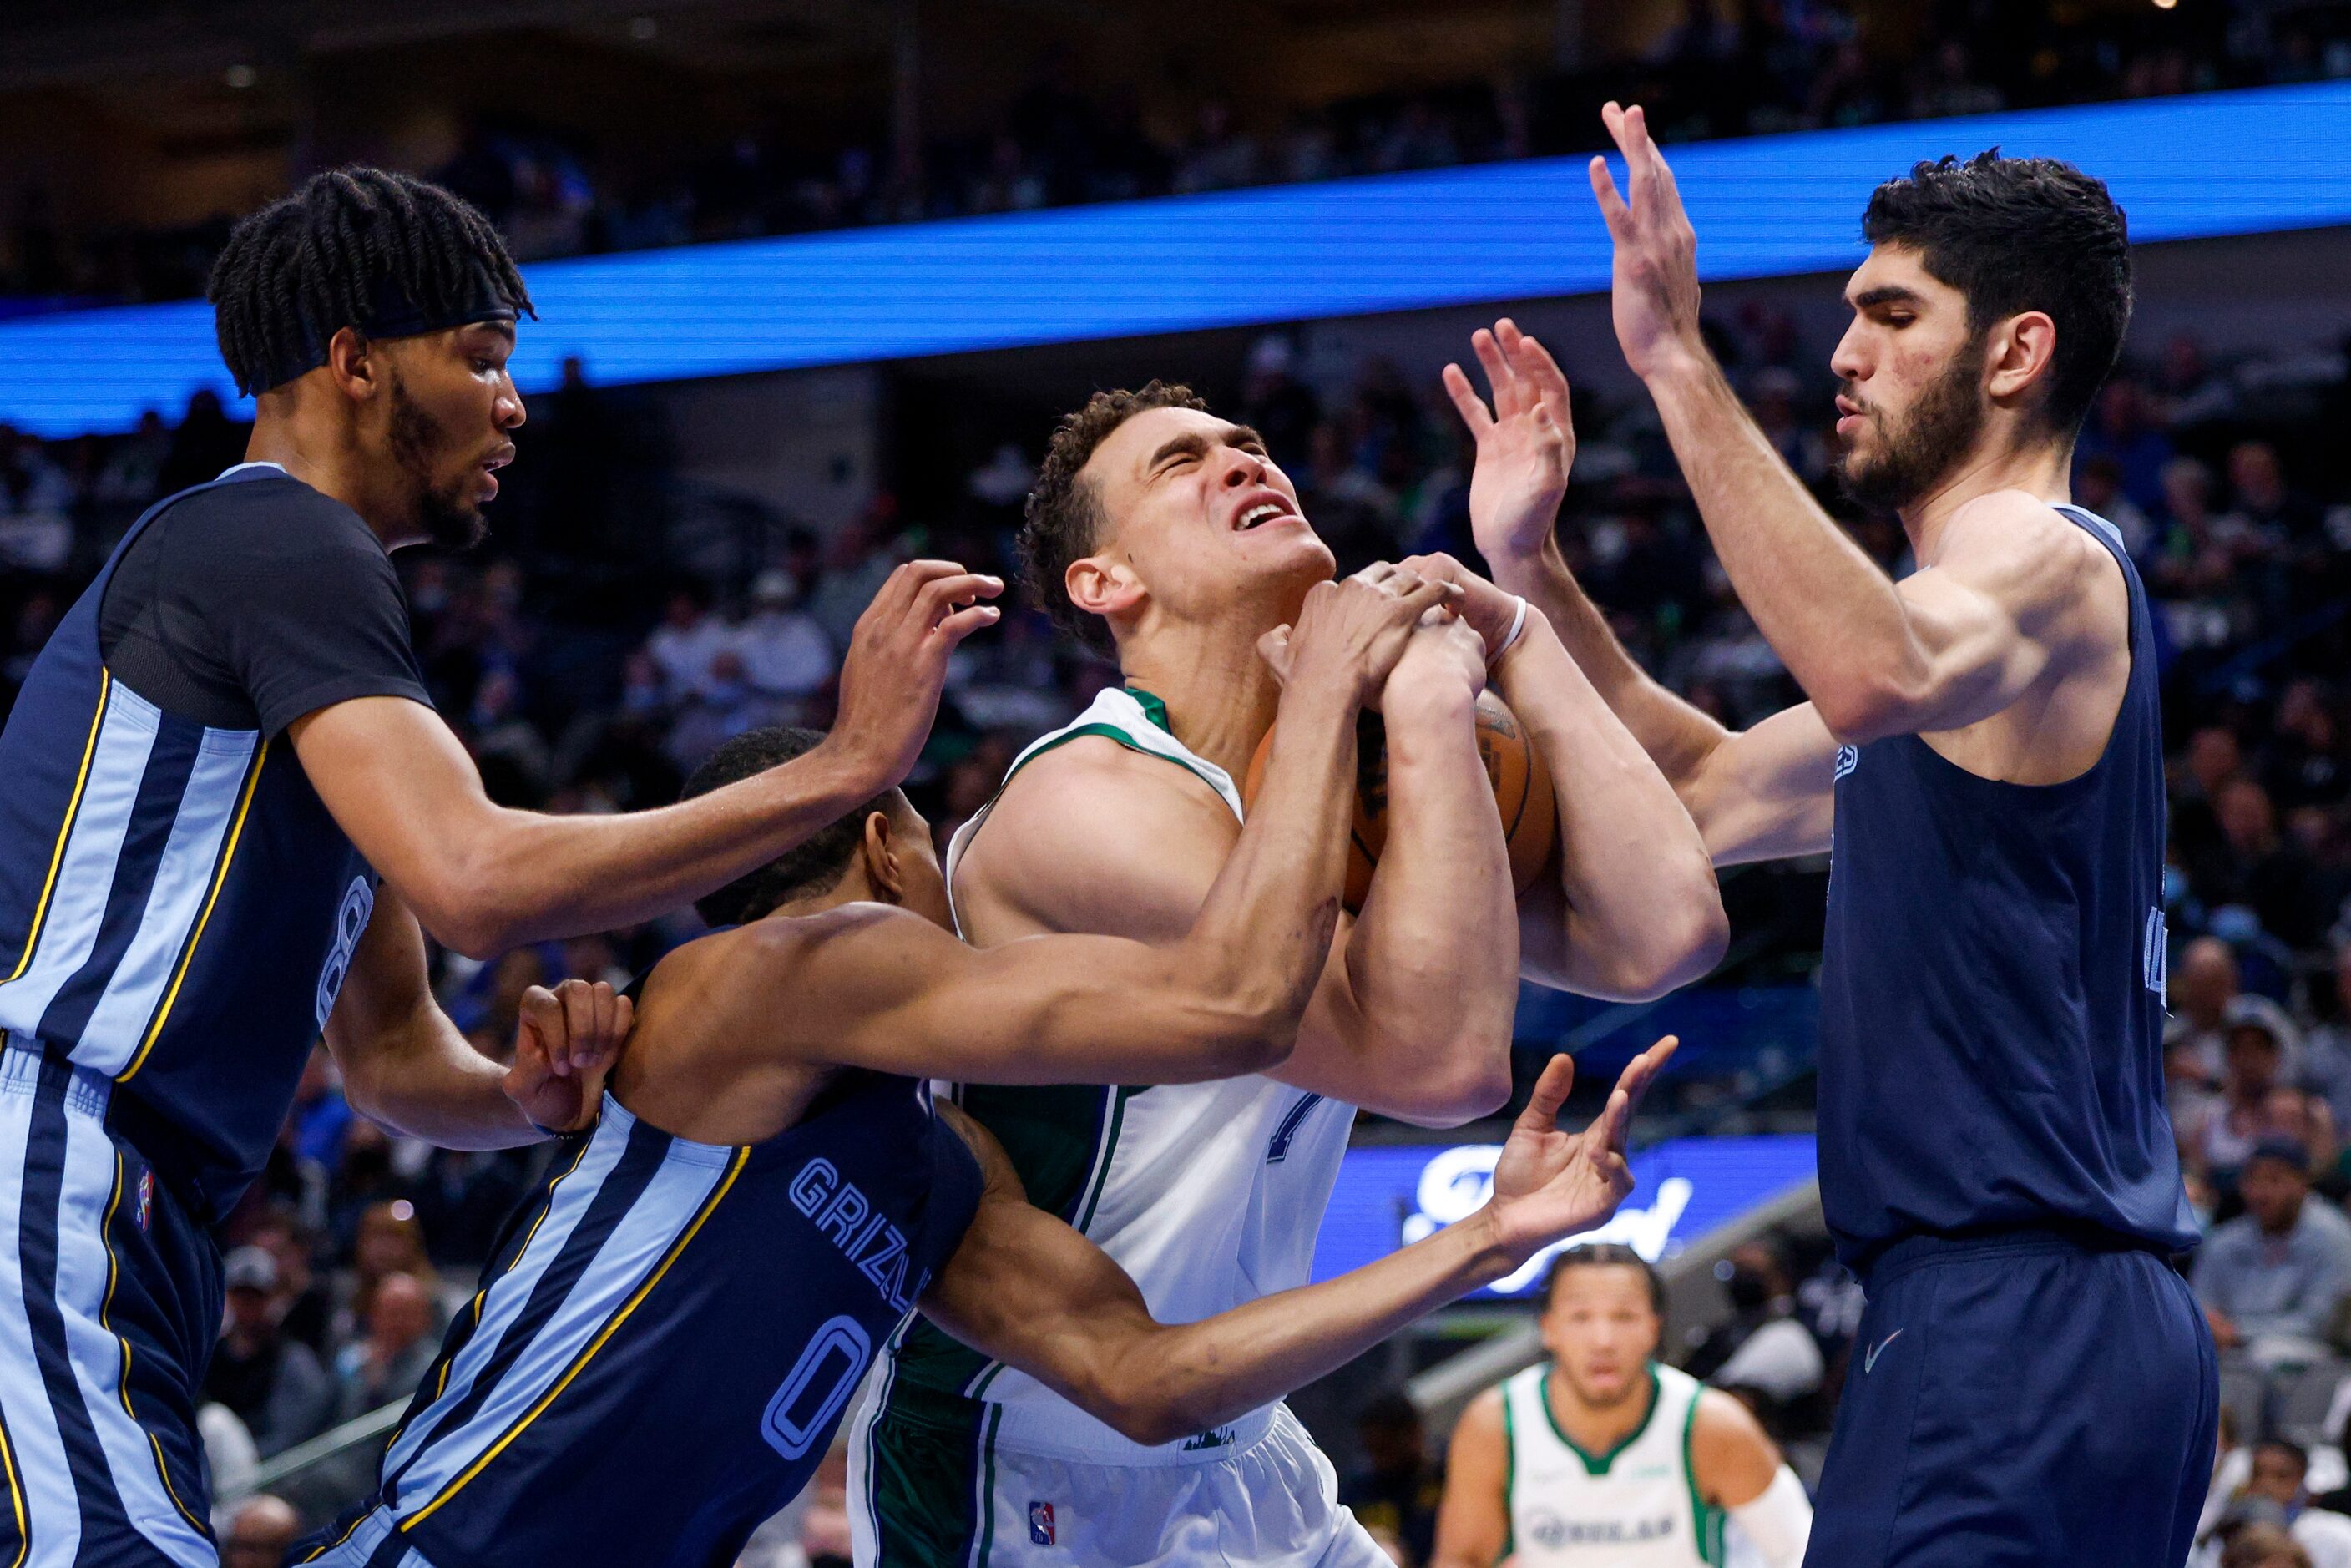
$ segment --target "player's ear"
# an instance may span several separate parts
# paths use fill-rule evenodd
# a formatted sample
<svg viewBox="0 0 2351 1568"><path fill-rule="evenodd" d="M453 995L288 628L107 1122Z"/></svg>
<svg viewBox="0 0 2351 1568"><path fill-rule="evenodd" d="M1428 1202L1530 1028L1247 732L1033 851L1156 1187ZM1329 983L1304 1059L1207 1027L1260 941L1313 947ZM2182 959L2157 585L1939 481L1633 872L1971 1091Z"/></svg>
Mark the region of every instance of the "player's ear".
<svg viewBox="0 0 2351 1568"><path fill-rule="evenodd" d="M337 389L357 402L372 397L381 382L382 367L377 347L355 329L346 325L338 329L329 343L327 367Z"/></svg>
<svg viewBox="0 0 2351 1568"><path fill-rule="evenodd" d="M2053 319L2043 311L2022 312L1991 327L1986 346L1986 392L1997 402L2009 402L2037 386L2050 372L2056 344L2056 329Z"/></svg>
<svg viewBox="0 0 2351 1568"><path fill-rule="evenodd" d="M862 848L868 883L877 898L892 904L904 903L905 883L889 813L876 810L866 814Z"/></svg>
<svg viewBox="0 0 2351 1568"><path fill-rule="evenodd" d="M1131 613L1142 604L1147 592L1128 562L1098 554L1071 562L1065 570L1064 586L1071 601L1081 611L1107 618Z"/></svg>

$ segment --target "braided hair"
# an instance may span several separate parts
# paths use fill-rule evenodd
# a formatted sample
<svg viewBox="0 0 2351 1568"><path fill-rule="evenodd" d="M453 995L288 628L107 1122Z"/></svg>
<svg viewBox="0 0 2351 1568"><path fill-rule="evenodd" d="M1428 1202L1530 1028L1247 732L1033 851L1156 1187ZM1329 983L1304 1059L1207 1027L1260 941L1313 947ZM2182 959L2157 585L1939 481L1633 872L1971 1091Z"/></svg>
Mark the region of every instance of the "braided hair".
<svg viewBox="0 0 2351 1568"><path fill-rule="evenodd" d="M447 317L486 282L512 311L535 315L527 289L499 235L478 210L442 186L371 167L353 165L323 172L236 225L210 274L206 295L215 309L217 339L224 360L242 392L255 394L282 382L290 365L319 362L327 343L344 326L362 329L387 294L402 298L428 317Z"/></svg>

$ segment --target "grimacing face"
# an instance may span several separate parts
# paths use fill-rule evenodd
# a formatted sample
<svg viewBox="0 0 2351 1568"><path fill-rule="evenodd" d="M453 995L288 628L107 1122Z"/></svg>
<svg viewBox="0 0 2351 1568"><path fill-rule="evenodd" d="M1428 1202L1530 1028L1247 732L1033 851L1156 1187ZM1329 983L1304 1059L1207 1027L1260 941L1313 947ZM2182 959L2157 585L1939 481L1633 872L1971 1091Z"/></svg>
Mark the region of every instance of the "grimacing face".
<svg viewBox="0 0 2351 1568"><path fill-rule="evenodd" d="M1105 579L1092 580L1085 562L1071 569L1071 599L1081 608L1096 611L1149 605L1180 620L1246 619L1256 635L1292 619L1310 587L1334 575L1334 558L1303 517L1294 485L1269 455L1256 433L1200 411L1160 407L1129 417L1098 445L1079 475L1079 482L1092 486L1104 526L1092 560L1105 566Z"/></svg>
<svg viewBox="0 0 2351 1568"><path fill-rule="evenodd" d="M373 345L384 357L388 385L381 437L410 486L418 530L443 548L465 548L478 542L487 530L481 509L499 493L496 472L516 455L510 432L526 421L525 406L507 368L516 340L511 322L484 322Z"/></svg>
<svg viewBox="0 0 2351 1568"><path fill-rule="evenodd" d="M1572 1267L1560 1273L1540 1323L1543 1345L1578 1398L1587 1406L1608 1409L1639 1395L1646 1385L1646 1368L1656 1349L1664 1325L1653 1309L1645 1271L1627 1263Z"/></svg>
<svg viewBox="0 0 2351 1568"><path fill-rule="evenodd" d="M1970 330L1966 297L1929 274L1916 249L1880 244L1849 279L1844 293L1854 318L1832 356L1831 368L1844 384L1836 401L1840 476L1856 499L1891 510L1910 504L1966 455L1983 423L1987 403L1981 384L1984 337Z"/></svg>

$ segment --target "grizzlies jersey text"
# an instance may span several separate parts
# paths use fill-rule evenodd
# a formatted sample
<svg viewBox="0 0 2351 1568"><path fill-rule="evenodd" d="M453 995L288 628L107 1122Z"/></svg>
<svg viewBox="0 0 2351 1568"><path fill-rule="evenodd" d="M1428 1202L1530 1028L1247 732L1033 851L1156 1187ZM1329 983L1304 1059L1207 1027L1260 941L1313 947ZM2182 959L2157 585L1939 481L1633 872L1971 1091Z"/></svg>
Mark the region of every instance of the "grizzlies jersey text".
<svg viewBox="0 0 2351 1568"><path fill-rule="evenodd" d="M1843 1260L1858 1270L1904 1237L2037 1228L2094 1233L2164 1251L2195 1244L2166 1102L2162 1054L2162 870L2167 817L2155 652L2145 591L2112 526L2076 507L2058 508L2116 559L2128 589L2131 670L2105 752L2085 774L2057 785L2029 787L1987 779L1957 767L1915 734L1884 738L1842 753L1836 765L1833 862L1824 950L1819 1099L1823 1205Z"/></svg>
<svg viewBox="0 0 2351 1568"><path fill-rule="evenodd" d="M627 1563L643 1568L696 1568L731 1563L752 1530L797 1494L819 1463L866 1367L958 1243L979 1201L980 1169L961 1139L935 1118L925 1085L905 1079L851 1071L839 1076L797 1125L758 1145L733 1148L674 1138L637 1120L608 1095L597 1128L566 1150L549 1189L511 1220L480 1292L460 1315L383 1458L378 1495L304 1561L338 1568L402 1560L409 1550L438 1568L492 1563Z"/></svg>

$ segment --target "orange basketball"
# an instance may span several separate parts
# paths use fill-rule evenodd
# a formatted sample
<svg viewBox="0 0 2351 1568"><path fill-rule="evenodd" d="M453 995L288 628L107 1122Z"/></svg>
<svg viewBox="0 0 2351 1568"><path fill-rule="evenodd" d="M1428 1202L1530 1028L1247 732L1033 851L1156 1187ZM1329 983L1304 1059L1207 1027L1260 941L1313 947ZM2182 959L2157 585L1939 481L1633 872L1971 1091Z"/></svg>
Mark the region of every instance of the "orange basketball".
<svg viewBox="0 0 2351 1568"><path fill-rule="evenodd" d="M1557 841L1556 800L1549 772L1510 708L1493 692L1481 692L1477 704L1477 742L1503 826L1515 893L1523 896L1552 862ZM1369 892L1372 873L1387 837L1387 797L1384 733L1379 715L1366 710L1360 718L1357 798L1343 898L1349 911L1359 912ZM1250 761L1243 789L1244 803L1254 800L1266 768L1272 737L1270 729Z"/></svg>

